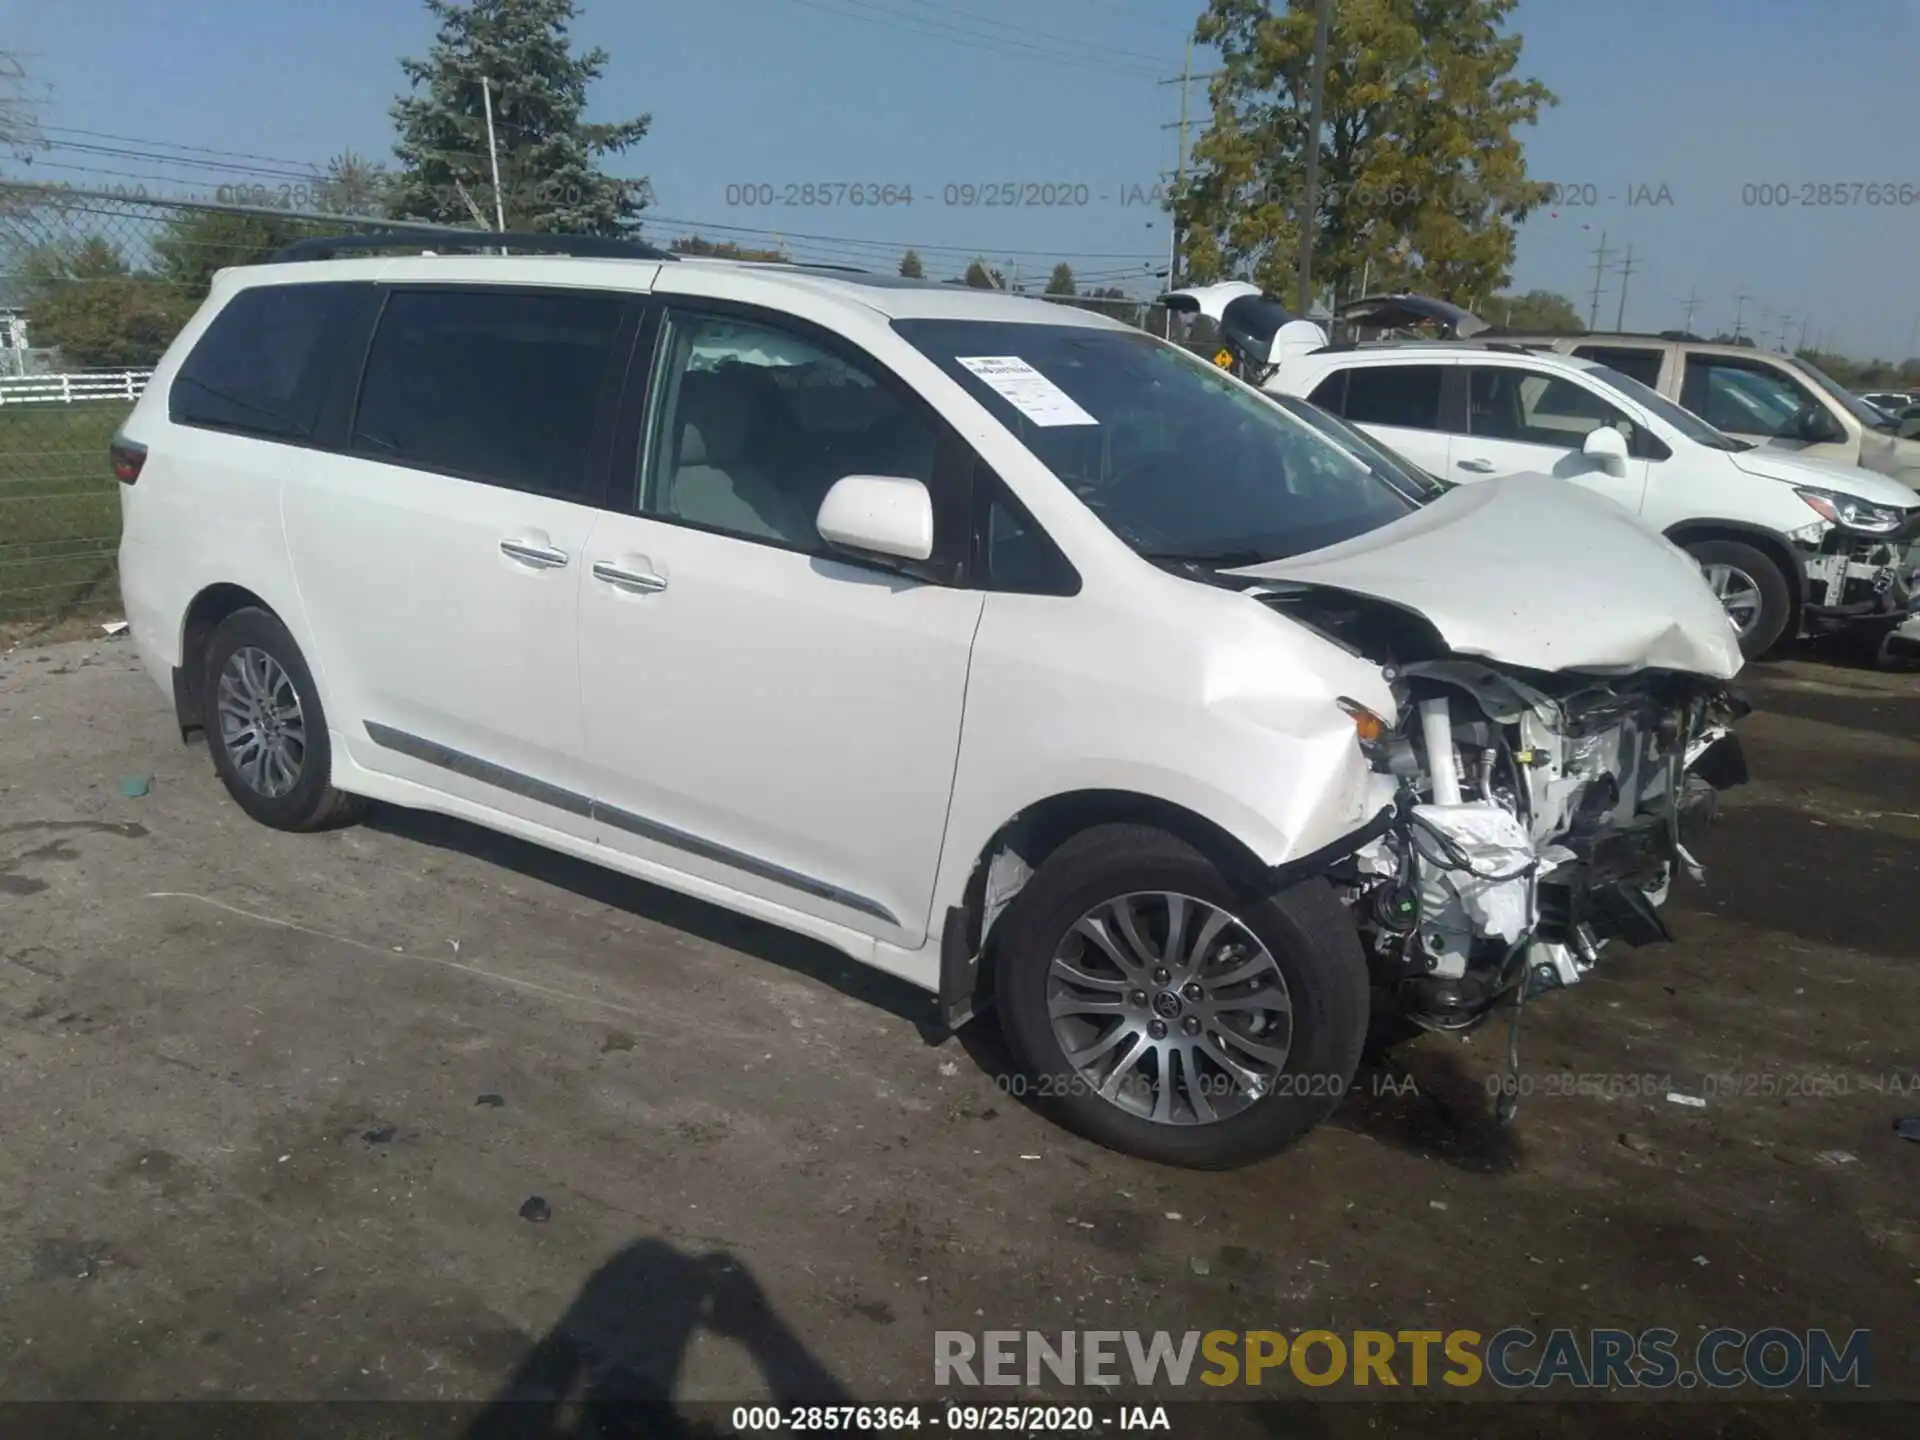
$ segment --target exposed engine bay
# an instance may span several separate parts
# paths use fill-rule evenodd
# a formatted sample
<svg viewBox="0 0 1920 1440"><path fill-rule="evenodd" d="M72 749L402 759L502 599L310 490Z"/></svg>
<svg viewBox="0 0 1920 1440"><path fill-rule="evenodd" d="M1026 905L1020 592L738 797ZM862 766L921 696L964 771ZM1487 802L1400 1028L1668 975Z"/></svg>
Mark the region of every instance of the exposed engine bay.
<svg viewBox="0 0 1920 1440"><path fill-rule="evenodd" d="M1399 705L1395 716L1356 716L1366 753L1394 810L1390 826L1329 872L1352 911L1371 958L1377 1008L1429 1029L1460 1030L1481 1023L1502 1003L1579 982L1609 943L1639 946L1670 938L1659 912L1678 869L1701 878L1694 850L1715 812L1717 792L1748 778L1733 724L1748 708L1737 693L1715 678L1652 668L1617 677L1537 672L1450 654L1420 618L1379 602L1305 587L1280 587L1261 594L1266 602L1381 663Z"/></svg>

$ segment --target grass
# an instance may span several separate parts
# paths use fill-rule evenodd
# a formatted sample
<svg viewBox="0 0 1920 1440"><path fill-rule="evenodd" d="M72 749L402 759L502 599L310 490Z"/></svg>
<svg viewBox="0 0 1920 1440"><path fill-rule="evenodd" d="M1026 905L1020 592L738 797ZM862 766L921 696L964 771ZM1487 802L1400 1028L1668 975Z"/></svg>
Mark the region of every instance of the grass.
<svg viewBox="0 0 1920 1440"><path fill-rule="evenodd" d="M116 554L120 529L119 500L108 457L109 440L132 408L122 401L0 405L0 622L53 622L76 613L117 604Z"/></svg>

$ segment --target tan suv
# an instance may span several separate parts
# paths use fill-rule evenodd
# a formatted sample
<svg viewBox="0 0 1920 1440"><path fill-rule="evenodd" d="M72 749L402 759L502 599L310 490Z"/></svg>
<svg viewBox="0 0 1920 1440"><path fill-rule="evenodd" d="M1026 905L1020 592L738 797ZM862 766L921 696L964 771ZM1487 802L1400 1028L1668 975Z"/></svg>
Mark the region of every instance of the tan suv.
<svg viewBox="0 0 1920 1440"><path fill-rule="evenodd" d="M1633 334L1532 335L1500 333L1499 340L1588 359L1637 379L1729 435L1760 445L1798 452L1803 458L1865 467L1920 490L1920 441L1898 438L1899 423L1865 403L1804 359L1743 346Z"/></svg>

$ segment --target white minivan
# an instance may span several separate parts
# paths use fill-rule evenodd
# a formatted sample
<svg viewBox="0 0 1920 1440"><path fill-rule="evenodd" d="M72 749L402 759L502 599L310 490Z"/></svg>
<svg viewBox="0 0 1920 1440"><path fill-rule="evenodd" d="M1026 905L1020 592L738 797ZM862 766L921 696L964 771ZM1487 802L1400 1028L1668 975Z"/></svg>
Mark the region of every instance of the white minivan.
<svg viewBox="0 0 1920 1440"><path fill-rule="evenodd" d="M1724 786L1744 779L1728 682L1742 662L1722 611L1691 561L1604 499L1540 478L1437 491L1166 342L1102 317L997 293L822 269L679 259L637 245L452 232L425 254L355 255L396 241L297 241L280 262L221 273L112 446L123 499L122 587L135 641L186 735L201 729L233 800L262 823L296 831L345 822L371 800L457 815L799 932L927 989L951 1024L994 1002L1029 1098L1098 1142L1173 1164L1228 1166L1274 1152L1338 1104L1373 1022L1464 1030L1536 990L1578 981L1607 945L1663 939L1659 908Z"/></svg>

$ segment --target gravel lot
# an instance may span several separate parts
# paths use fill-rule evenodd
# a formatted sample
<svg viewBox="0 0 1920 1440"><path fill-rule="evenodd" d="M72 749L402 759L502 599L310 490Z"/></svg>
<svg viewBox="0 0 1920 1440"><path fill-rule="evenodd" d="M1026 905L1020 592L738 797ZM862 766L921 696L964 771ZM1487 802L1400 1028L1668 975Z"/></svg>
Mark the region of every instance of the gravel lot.
<svg viewBox="0 0 1920 1440"><path fill-rule="evenodd" d="M18 649L0 660L0 1398L487 1399L513 1380L728 1401L833 1389L867 1402L930 1396L934 1329L1642 1326L1873 1329L1877 1392L1920 1399L1920 1147L1894 1137L1892 1119L1920 1110L1920 679L1793 660L1750 671L1752 786L1734 794L1708 852L1709 883L1676 892L1676 946L1623 953L1580 989L1530 1007L1521 1056L1535 1092L1506 1130L1489 1121L1505 1026L1462 1041L1429 1037L1363 1077L1333 1122L1285 1157L1227 1176L1160 1170L1096 1150L1047 1126L999 1088L991 1030L935 1046L918 995L876 984L810 943L455 822L386 809L353 830L300 838L257 828L232 805L122 641ZM1545 1091L1607 1074L1660 1076L1709 1103ZM1826 1433L1764 1401L1730 1435ZM1508 1405L1481 1432L1537 1433L1539 1421ZM1859 1405L1828 1417L1838 1433L1879 1413Z"/></svg>

